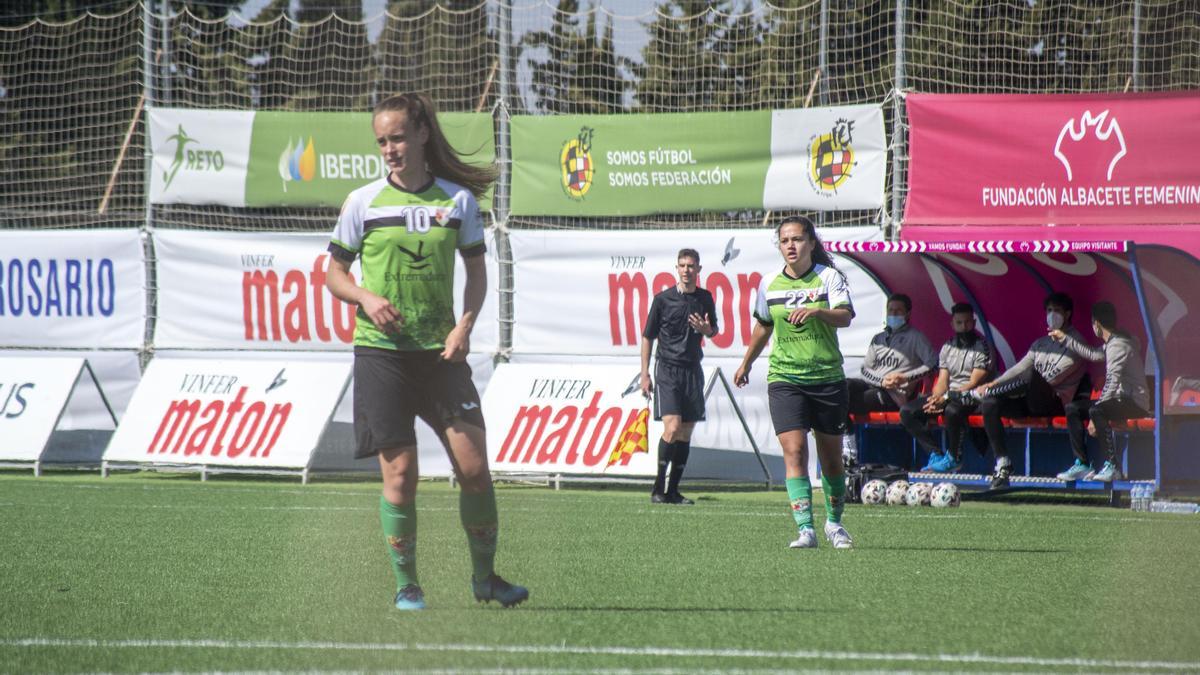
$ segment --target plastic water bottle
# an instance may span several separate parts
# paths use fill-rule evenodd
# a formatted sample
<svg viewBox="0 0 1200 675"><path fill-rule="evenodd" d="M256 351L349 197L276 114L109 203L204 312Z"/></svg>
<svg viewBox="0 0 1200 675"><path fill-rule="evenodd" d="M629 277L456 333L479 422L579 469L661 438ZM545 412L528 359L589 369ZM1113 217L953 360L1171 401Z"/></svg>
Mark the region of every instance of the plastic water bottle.
<svg viewBox="0 0 1200 675"><path fill-rule="evenodd" d="M1145 487L1141 484L1136 483L1132 485L1130 492L1130 507L1132 511L1143 511L1147 510L1147 505L1145 499Z"/></svg>
<svg viewBox="0 0 1200 675"><path fill-rule="evenodd" d="M1153 501L1151 505L1151 511L1167 513L1176 513L1195 514L1200 513L1200 505L1186 502Z"/></svg>

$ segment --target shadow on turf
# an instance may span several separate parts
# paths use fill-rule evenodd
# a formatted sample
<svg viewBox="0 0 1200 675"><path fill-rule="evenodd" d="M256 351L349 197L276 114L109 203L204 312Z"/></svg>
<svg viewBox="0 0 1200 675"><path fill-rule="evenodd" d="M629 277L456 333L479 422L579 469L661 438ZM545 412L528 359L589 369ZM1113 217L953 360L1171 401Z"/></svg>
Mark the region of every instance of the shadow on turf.
<svg viewBox="0 0 1200 675"><path fill-rule="evenodd" d="M1072 552L1066 549L1046 549L1012 548L1007 547L1003 548L969 547L941 546L873 546L869 549L874 550L908 551L927 552L931 551L952 552L990 553L1043 554L1060 554Z"/></svg>
<svg viewBox="0 0 1200 675"><path fill-rule="evenodd" d="M680 613L751 613L758 614L797 613L812 614L815 610L808 609L784 608L713 607L603 607L599 606L577 607L538 607L529 609L541 612L589 612L593 611L606 612L627 612L632 613L657 612Z"/></svg>

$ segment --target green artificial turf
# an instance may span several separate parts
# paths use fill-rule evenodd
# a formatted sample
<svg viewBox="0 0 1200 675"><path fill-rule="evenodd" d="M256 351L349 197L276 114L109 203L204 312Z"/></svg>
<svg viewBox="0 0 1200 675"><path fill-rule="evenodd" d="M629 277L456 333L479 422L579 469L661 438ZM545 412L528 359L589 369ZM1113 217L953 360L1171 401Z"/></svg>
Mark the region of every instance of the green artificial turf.
<svg viewBox="0 0 1200 675"><path fill-rule="evenodd" d="M307 670L647 670L678 672L780 670L879 670L1175 672L1200 668L1200 516L1140 513L1100 506L966 501L960 509L848 506L844 522L856 541L856 550L788 550L794 532L784 491L690 491L696 506L651 506L642 491L498 485L501 521L498 573L531 589L531 600L514 610L475 604L469 588L470 565L455 490L442 481L420 484L419 572L429 609L407 614L391 608L394 585L378 523L378 486L362 482L298 482L223 478L202 483L193 476L0 473L0 669L5 672Z"/></svg>

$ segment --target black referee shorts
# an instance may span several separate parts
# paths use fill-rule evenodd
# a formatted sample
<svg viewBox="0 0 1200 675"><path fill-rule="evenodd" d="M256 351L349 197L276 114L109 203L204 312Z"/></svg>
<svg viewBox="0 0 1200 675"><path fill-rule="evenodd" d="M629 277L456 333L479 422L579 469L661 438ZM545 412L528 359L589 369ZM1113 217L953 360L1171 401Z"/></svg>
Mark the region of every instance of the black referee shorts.
<svg viewBox="0 0 1200 675"><path fill-rule="evenodd" d="M356 346L354 350L354 420L357 445L355 457L360 458L376 454L381 450L412 446L416 444L415 418L421 417L446 444L445 431L457 418L484 429L484 421L478 393L471 378L472 371L468 363L442 361L439 351L408 352Z"/></svg>
<svg viewBox="0 0 1200 675"><path fill-rule="evenodd" d="M847 431L848 404L849 400L846 380L832 383L800 385L783 382L769 382L768 387L769 409L776 434L799 429L816 431L833 435L844 435Z"/></svg>
<svg viewBox="0 0 1200 675"><path fill-rule="evenodd" d="M679 415L683 422L696 422L705 420L704 380L702 367L698 364L691 366L680 366L659 361L656 365L654 379L654 420L660 420L667 415Z"/></svg>

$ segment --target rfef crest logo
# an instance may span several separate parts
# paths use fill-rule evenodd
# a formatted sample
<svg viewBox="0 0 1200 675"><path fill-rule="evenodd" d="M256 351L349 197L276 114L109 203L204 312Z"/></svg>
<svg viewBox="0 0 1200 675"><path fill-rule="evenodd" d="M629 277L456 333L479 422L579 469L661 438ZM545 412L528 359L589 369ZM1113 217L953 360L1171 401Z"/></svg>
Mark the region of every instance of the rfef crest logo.
<svg viewBox="0 0 1200 675"><path fill-rule="evenodd" d="M316 174L317 159L311 135L306 144L302 136L294 143L289 140L288 144L279 157L278 168L279 174L284 183L284 188L286 192L287 183L294 181L311 182Z"/></svg>
<svg viewBox="0 0 1200 675"><path fill-rule="evenodd" d="M841 185L851 176L851 172L857 163L852 146L853 121L839 118L828 133L813 136L810 146L810 170L808 176L811 185L816 193L832 196Z"/></svg>
<svg viewBox="0 0 1200 675"><path fill-rule="evenodd" d="M589 190L593 182L594 166L590 152L594 130L586 126L581 128L579 135L563 144L560 156L560 163L562 186L568 197L574 200L581 201Z"/></svg>

